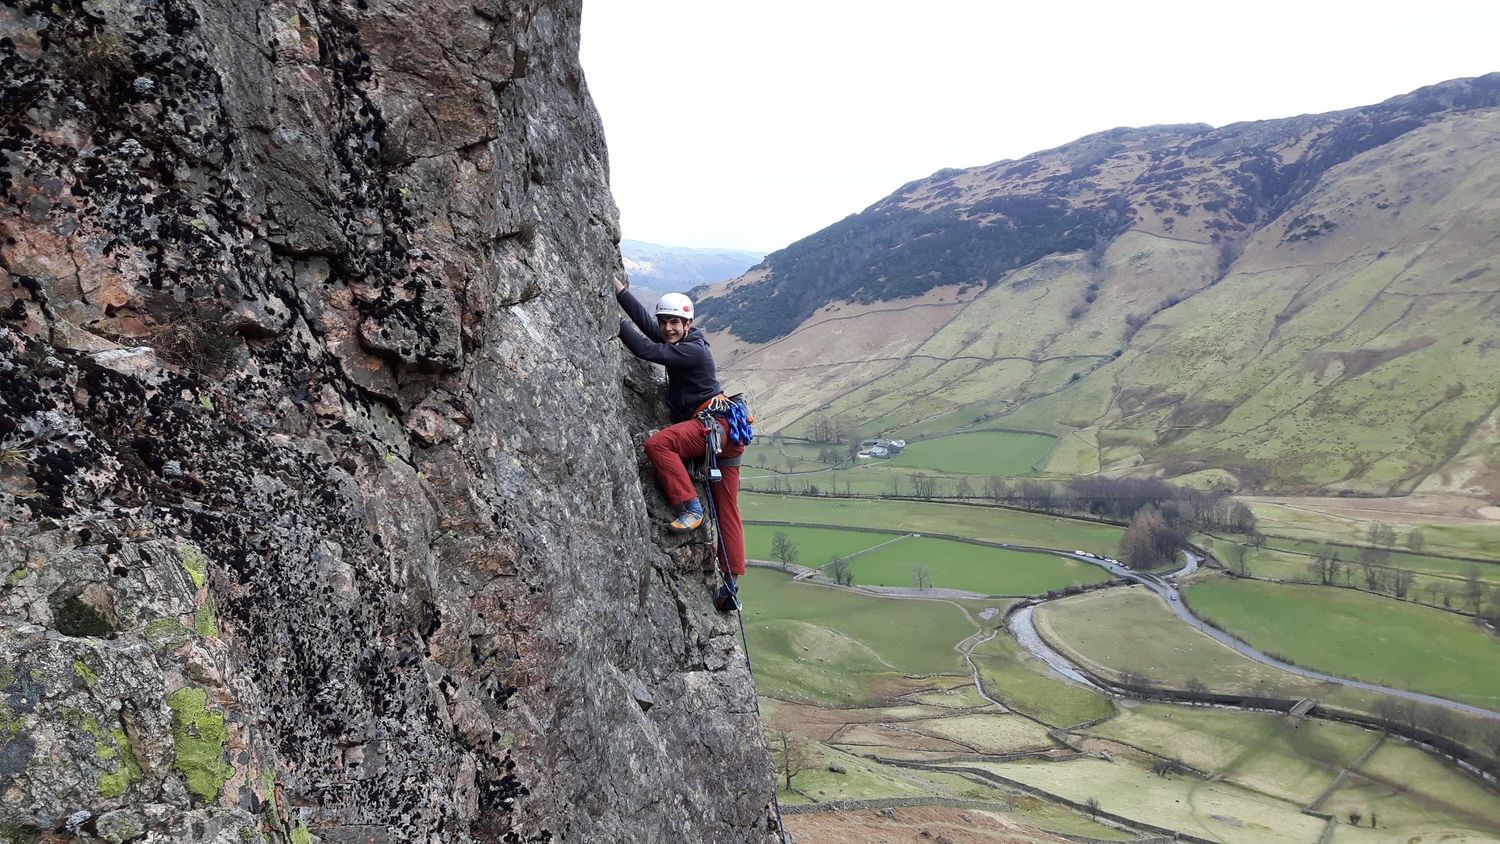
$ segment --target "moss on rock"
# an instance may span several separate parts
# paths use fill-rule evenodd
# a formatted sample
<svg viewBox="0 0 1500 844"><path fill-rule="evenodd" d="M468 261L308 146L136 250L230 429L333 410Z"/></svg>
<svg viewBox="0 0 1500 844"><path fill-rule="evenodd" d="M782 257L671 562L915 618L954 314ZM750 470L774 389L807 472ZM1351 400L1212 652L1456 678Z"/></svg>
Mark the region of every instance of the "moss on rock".
<svg viewBox="0 0 1500 844"><path fill-rule="evenodd" d="M188 687L178 690L167 701L172 712L174 753L177 767L184 776L188 790L203 803L214 802L224 784L233 773L232 767L223 760L228 734L224 716L207 708L207 693L201 689Z"/></svg>
<svg viewBox="0 0 1500 844"><path fill-rule="evenodd" d="M191 579L196 588L202 588L206 580L207 560L202 551L193 545L184 543L181 547L179 553L182 566Z"/></svg>
<svg viewBox="0 0 1500 844"><path fill-rule="evenodd" d="M85 682L85 684L92 687L98 683L98 676L80 659L75 659L73 665L75 673Z"/></svg>
<svg viewBox="0 0 1500 844"><path fill-rule="evenodd" d="M133 752L128 737L122 728L114 728L104 735L96 737L96 752L102 761L116 760L115 770L99 775L98 786L101 797L112 798L122 796L131 784L142 780L142 770Z"/></svg>
<svg viewBox="0 0 1500 844"><path fill-rule="evenodd" d="M216 613L211 598L206 600L196 609L194 617L194 629L198 635L207 638L217 636L219 632Z"/></svg>

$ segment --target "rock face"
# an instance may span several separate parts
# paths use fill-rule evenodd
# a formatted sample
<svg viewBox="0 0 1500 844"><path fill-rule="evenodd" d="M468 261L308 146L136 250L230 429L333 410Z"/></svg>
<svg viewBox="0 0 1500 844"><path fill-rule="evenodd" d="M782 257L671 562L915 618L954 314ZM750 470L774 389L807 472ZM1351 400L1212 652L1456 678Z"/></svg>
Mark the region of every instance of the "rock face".
<svg viewBox="0 0 1500 844"><path fill-rule="evenodd" d="M651 528L656 495L638 457L640 434L662 418L650 372L620 363L608 277L621 271L601 133L577 63L578 3L157 0L8 1L0 9L0 317L0 839L388 841L753 841L765 838L772 777L734 620L711 611L707 544L666 542Z"/></svg>

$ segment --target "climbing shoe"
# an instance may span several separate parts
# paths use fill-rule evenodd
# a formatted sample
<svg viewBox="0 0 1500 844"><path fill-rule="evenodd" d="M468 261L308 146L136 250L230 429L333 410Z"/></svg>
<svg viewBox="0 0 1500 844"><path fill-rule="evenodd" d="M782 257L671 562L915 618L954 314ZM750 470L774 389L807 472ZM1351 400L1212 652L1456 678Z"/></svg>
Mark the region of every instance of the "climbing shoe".
<svg viewBox="0 0 1500 844"><path fill-rule="evenodd" d="M702 525L704 518L704 514L701 503L695 498L682 506L678 514L670 524L670 529L675 532L689 532L696 529Z"/></svg>
<svg viewBox="0 0 1500 844"><path fill-rule="evenodd" d="M731 612L739 609L739 605L737 597L737 589L728 585L721 585L718 590L714 598L713 602L716 609L721 612Z"/></svg>

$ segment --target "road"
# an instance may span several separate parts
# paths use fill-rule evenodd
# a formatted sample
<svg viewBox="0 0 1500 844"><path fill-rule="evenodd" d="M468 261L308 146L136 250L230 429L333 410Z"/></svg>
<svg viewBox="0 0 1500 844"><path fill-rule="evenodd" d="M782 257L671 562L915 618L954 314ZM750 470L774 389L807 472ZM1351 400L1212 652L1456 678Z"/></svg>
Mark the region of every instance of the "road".
<svg viewBox="0 0 1500 844"><path fill-rule="evenodd" d="M1489 719L1500 720L1500 712L1428 694L1350 679L1298 666L1263 653L1194 615L1182 602L1177 580L1198 570L1200 558L1188 552L1183 567L1165 575L1134 571L1114 561L1056 549L1000 543L946 535L926 534L988 547L1000 547L1056 554L1105 569L1115 576L1144 586L1162 598L1174 615L1197 630L1252 660L1305 678L1388 695ZM1087 679L1070 660L1047 645L1036 632L1031 620L1030 608L1012 613L1009 629L1018 642L1068 680L1096 689L1097 685ZM986 596L951 589L855 588L887 596L934 599L953 598L982 598ZM762 563L773 567L786 569L778 564Z"/></svg>
<svg viewBox="0 0 1500 844"><path fill-rule="evenodd" d="M1162 598L1174 615L1199 631L1252 660L1299 676L1419 702L1486 718L1500 720L1499 712L1428 694L1359 681L1321 672L1286 662L1259 651L1194 615L1181 600L1176 580L1197 569L1199 559L1188 552L1188 562L1183 568L1164 576L1134 571L1111 562L1074 554L1064 554L1074 559L1101 567L1121 578L1127 579L1144 586ZM1027 645L1012 620L1012 633L1036 656L1055 668L1054 660L1063 657L1040 640L1032 624L1028 608L1023 624L1030 631L1026 634L1047 649L1047 655ZM1074 674L1079 673L1068 663ZM1089 687L1098 688L1090 682ZM1012 618L1020 615L1019 610Z"/></svg>

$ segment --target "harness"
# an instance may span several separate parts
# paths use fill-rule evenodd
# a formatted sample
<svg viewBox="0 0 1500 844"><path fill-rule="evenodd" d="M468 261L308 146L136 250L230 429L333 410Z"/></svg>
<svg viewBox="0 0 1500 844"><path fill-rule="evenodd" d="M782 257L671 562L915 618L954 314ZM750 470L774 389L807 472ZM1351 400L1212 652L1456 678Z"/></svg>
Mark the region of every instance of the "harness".
<svg viewBox="0 0 1500 844"><path fill-rule="evenodd" d="M701 405L696 415L704 429L706 476L705 493L707 513L713 522L716 536L716 553L722 586L714 600L715 607L720 611L738 610L737 581L729 567L727 554L712 492L712 484L724 480L720 466L739 466L743 456L721 458L726 432L731 445L746 446L753 442L752 416L742 393L729 398L720 393ZM725 421L722 428L719 419Z"/></svg>

